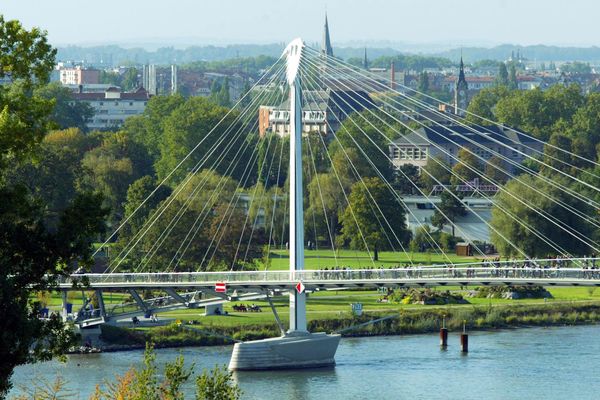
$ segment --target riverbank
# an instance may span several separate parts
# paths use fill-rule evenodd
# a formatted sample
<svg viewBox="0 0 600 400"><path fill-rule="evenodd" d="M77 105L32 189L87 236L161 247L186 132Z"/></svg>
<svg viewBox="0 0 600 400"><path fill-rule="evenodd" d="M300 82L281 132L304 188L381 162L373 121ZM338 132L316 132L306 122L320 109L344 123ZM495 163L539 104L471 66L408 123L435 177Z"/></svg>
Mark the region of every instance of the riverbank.
<svg viewBox="0 0 600 400"><path fill-rule="evenodd" d="M354 316L349 313L340 314L336 317L316 318L309 321L308 327L311 332L341 332L343 337L358 337L417 334L430 333L439 331L443 319L449 331L461 331L464 323L469 331L548 326L570 326L600 323L600 302L575 302L570 303L530 305L480 305L457 307L446 306L416 309L401 309L396 312L369 312L359 316ZM274 322L240 326L227 324L219 325L214 323L189 325L173 323L168 325L138 329L118 327L107 325L102 327L102 351L116 351L143 348L147 341L153 342L157 348L226 345L231 344L235 341L246 341L278 336L280 331ZM358 326L384 317L390 317L376 323Z"/></svg>

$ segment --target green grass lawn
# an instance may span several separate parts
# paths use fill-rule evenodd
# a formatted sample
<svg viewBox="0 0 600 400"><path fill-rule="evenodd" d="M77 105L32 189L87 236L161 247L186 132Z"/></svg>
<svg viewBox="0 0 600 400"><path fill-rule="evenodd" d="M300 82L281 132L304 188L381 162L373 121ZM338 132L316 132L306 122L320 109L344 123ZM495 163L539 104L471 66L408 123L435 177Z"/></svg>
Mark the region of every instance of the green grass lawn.
<svg viewBox="0 0 600 400"><path fill-rule="evenodd" d="M310 294L307 303L307 320L339 317L341 315L348 315L351 310L350 303L362 302L364 312L399 312L403 310L441 308L455 308L479 306L505 306L580 301L587 301L600 302L600 290L596 290L591 293L588 288L549 288L554 298L545 301L541 299L525 299L519 300L476 298L468 298L470 304L458 305L431 306L419 305L406 305L383 303L377 301L382 295L376 291L352 291L348 290L332 291L323 291ZM239 326L268 323L275 323L274 317L267 302L257 301L245 302L261 305L262 313L240 312L234 312L232 306L239 303L226 303L224 309L230 314L226 316L203 316L203 310L181 310L160 314L160 317L178 319L182 321L197 320L205 326ZM288 323L288 297L280 297L273 300L277 311L284 324ZM460 288L445 288L439 290L457 290Z"/></svg>
<svg viewBox="0 0 600 400"><path fill-rule="evenodd" d="M326 250L305 250L305 268L310 269L314 269L329 268L339 266L354 268L355 269L377 267L390 267L402 264L409 264L411 261L416 264L424 264L447 263L449 260L454 263L476 262L481 258L471 257L463 257L450 254L445 256L440 254L430 253L410 252L406 253L402 252L379 252L379 261L372 261L368 253L364 251L346 250L339 250L335 253L330 249ZM284 270L289 268L289 251L285 250L270 250L270 270Z"/></svg>

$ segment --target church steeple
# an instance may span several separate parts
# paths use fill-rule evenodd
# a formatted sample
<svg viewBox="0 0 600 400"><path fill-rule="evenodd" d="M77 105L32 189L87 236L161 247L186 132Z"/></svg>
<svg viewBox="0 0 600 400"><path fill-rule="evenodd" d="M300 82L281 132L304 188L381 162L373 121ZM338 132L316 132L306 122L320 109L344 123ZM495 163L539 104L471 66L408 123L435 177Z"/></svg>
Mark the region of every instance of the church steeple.
<svg viewBox="0 0 600 400"><path fill-rule="evenodd" d="M456 82L454 94L454 98L455 114L463 116L468 105L468 86L465 75L463 58L461 53L459 69L459 73L458 78Z"/></svg>
<svg viewBox="0 0 600 400"><path fill-rule="evenodd" d="M331 44L329 31L328 24L327 14L325 14L325 22L324 26L323 39L321 49L322 53L328 56L333 56L333 52Z"/></svg>
<svg viewBox="0 0 600 400"><path fill-rule="evenodd" d="M368 70L369 64L368 66L367 50L366 46L364 50L364 55L363 66L365 70Z"/></svg>

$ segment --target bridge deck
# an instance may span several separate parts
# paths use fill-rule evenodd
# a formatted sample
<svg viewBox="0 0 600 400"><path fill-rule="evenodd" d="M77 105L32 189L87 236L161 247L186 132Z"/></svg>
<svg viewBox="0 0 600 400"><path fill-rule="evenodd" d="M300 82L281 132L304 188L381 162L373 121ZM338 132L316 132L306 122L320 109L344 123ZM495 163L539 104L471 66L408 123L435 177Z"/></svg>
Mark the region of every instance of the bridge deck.
<svg viewBox="0 0 600 400"><path fill-rule="evenodd" d="M92 289L117 289L140 288L148 289L177 288L214 289L216 282L225 282L229 289L248 290L275 289L293 289L298 282L302 282L308 290L347 287L406 287L508 285L575 286L600 286L600 269L588 268L547 268L537 267L533 268L511 267L444 267L422 268L414 268L349 270L259 271L164 273L131 273L87 274L73 275L60 282L60 289L69 290L75 282L87 281Z"/></svg>

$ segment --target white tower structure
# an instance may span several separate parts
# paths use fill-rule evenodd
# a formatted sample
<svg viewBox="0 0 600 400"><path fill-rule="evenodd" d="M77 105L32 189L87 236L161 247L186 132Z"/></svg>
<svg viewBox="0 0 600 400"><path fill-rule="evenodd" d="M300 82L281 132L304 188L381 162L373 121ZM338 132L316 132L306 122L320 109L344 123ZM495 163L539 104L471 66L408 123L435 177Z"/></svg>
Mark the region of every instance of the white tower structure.
<svg viewBox="0 0 600 400"><path fill-rule="evenodd" d="M302 160L302 92L298 74L298 70L302 54L303 43L298 38L288 46L289 50L287 58L288 65L287 70L287 79L290 90L290 160L289 169L290 183L289 246L290 253L289 258L290 273L294 277L294 271L304 270L304 236L303 203ZM290 325L289 332L307 332L306 321L306 296L305 292L292 291L290 295Z"/></svg>
<svg viewBox="0 0 600 400"><path fill-rule="evenodd" d="M311 333L307 331L306 308L306 294L302 287L301 276L298 272L304 270L304 226L303 203L302 166L302 88L299 72L305 43L300 39L296 39L287 46L284 52L287 64L286 78L290 91L290 214L290 235L289 240L290 280L299 283L302 289L290 288L290 316L289 329L281 337L240 343L235 343L229 366L230 370L251 370L305 368L335 365L334 357L340 340L340 334ZM272 307L275 317L279 321L275 308Z"/></svg>
<svg viewBox="0 0 600 400"><path fill-rule="evenodd" d="M177 76L178 72L177 65L173 64L172 66L171 64L171 94L176 94L177 92L178 85Z"/></svg>

